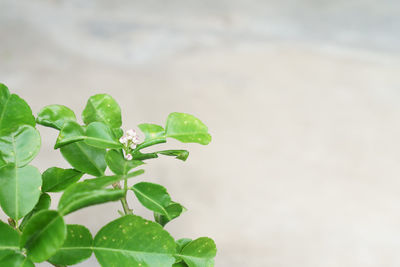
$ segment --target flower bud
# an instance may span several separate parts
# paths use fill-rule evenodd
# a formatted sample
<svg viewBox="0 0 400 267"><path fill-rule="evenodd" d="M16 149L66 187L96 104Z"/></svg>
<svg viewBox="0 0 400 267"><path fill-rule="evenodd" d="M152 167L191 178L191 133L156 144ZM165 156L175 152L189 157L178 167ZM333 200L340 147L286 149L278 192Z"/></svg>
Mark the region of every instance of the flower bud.
<svg viewBox="0 0 400 267"><path fill-rule="evenodd" d="M132 161L132 155L131 154L127 154L125 157L126 159L130 161L131 159Z"/></svg>
<svg viewBox="0 0 400 267"><path fill-rule="evenodd" d="M131 129L127 130L126 133L127 137L135 137L137 134L135 130Z"/></svg>

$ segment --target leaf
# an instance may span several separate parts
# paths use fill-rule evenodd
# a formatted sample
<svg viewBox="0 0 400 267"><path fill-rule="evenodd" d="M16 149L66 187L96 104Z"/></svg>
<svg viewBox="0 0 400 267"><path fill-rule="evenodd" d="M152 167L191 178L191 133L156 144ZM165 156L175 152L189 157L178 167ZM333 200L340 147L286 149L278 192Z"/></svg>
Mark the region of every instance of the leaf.
<svg viewBox="0 0 400 267"><path fill-rule="evenodd" d="M115 201L120 199L125 196L125 191L121 189L106 189L105 187L126 178L127 179L141 174L145 171L139 170L131 173L126 176L117 175L115 176L105 176L97 178L85 180L85 181L77 183L67 188L61 198L58 205L58 209L61 214L65 215L82 208L94 205L111 201Z"/></svg>
<svg viewBox="0 0 400 267"><path fill-rule="evenodd" d="M58 249L62 246L66 237L66 226L62 216L57 211L51 210L42 210L33 216L26 225L23 230L20 243L20 248L25 247L27 250L27 256L34 262L41 262L46 260L50 257L55 254Z"/></svg>
<svg viewBox="0 0 400 267"><path fill-rule="evenodd" d="M90 146L83 142L77 142L62 147L60 150L63 156L71 165L73 167L79 171L96 176L100 176L103 175L106 168L105 156L106 150L97 148Z"/></svg>
<svg viewBox="0 0 400 267"><path fill-rule="evenodd" d="M94 251L100 265L104 267L114 266L149 267L158 267L171 266L175 261L173 255L175 252L175 242L168 232L162 229L162 227L155 223L134 215L127 215L111 222L102 228L95 237L94 242Z"/></svg>
<svg viewBox="0 0 400 267"><path fill-rule="evenodd" d="M176 214L175 209L168 208L172 203L179 205L179 204L172 202L170 197L165 187L157 184L146 182L141 182L134 185L131 189L135 194L141 204L147 208L166 217L167 220L169 221L178 216L179 216L183 209L181 209L179 214Z"/></svg>
<svg viewBox="0 0 400 267"><path fill-rule="evenodd" d="M189 152L186 150L163 150L165 151L160 151L156 152L156 153L168 156L175 156L177 160L178 159L179 159L185 162L189 155Z"/></svg>
<svg viewBox="0 0 400 267"><path fill-rule="evenodd" d="M0 169L0 204L6 214L10 217L16 220L20 219L33 209L39 198L40 194L40 187L42 183L41 175L38 169L29 165L18 169L14 163L10 163Z"/></svg>
<svg viewBox="0 0 400 267"><path fill-rule="evenodd" d="M214 267L214 258L216 255L216 246L213 240L207 237L202 237L190 242L184 246L181 252L176 255L183 259L189 267Z"/></svg>
<svg viewBox="0 0 400 267"><path fill-rule="evenodd" d="M108 125L112 128L117 128L121 127L122 123L121 118L121 112L120 108L118 104L110 95L106 94L98 94L89 98L88 102L82 114L83 121L87 125L93 122L100 122L104 123Z"/></svg>
<svg viewBox="0 0 400 267"><path fill-rule="evenodd" d="M139 129L145 134L145 141L147 141L153 139L165 139L165 131L163 127L155 124L144 123L138 125Z"/></svg>
<svg viewBox="0 0 400 267"><path fill-rule="evenodd" d="M59 192L65 190L69 186L77 182L83 175L83 173L74 169L64 169L56 167L53 167L46 170L42 175L43 182L42 189L43 192Z"/></svg>
<svg viewBox="0 0 400 267"><path fill-rule="evenodd" d="M211 136L208 132L207 126L194 116L189 114L181 113L174 112L169 115L167 119L166 128L166 137L170 137L178 140L185 143L198 143L204 145L209 144L211 140Z"/></svg>
<svg viewBox="0 0 400 267"><path fill-rule="evenodd" d="M5 162L10 163L15 163L18 167L22 167L26 165L34 159L38 153L40 149L41 144L41 140L39 132L33 127L28 125L23 125L14 132L10 133L6 135L0 136L0 155Z"/></svg>
<svg viewBox="0 0 400 267"><path fill-rule="evenodd" d="M34 116L32 115L32 111L28 104L16 94L10 94L8 89L5 85L0 83L0 135L6 135L18 129L19 126L24 125L28 125L35 126L36 122Z"/></svg>
<svg viewBox="0 0 400 267"><path fill-rule="evenodd" d="M181 261L181 262L176 263L171 266L173 267L188 267L188 265L184 262Z"/></svg>
<svg viewBox="0 0 400 267"><path fill-rule="evenodd" d="M183 239L176 240L177 248L178 253L181 252L184 247L192 241L192 239L188 238L181 238Z"/></svg>
<svg viewBox="0 0 400 267"><path fill-rule="evenodd" d="M33 215L42 210L47 210L50 208L51 200L50 196L48 194L44 193L43 192L40 196L39 200L33 209L33 210L28 213L23 219L19 227L20 230L24 230L23 229L28 221L30 220Z"/></svg>
<svg viewBox="0 0 400 267"><path fill-rule="evenodd" d="M9 267L35 267L33 263L27 258L23 255L17 252L14 252L10 254L1 259L0 260L0 266Z"/></svg>
<svg viewBox="0 0 400 267"><path fill-rule="evenodd" d="M113 173L121 175L126 174L132 169L146 163L138 160L126 160L123 155L121 149L120 151L114 150L109 150L106 154L106 155L105 159L108 166Z"/></svg>
<svg viewBox="0 0 400 267"><path fill-rule="evenodd" d="M164 226L173 219L179 216L180 216L180 214L186 210L181 204L173 202L171 202L165 209L169 215L170 216L167 216L163 214L155 212L154 211L154 216L156 223L157 221L160 225Z"/></svg>
<svg viewBox="0 0 400 267"><path fill-rule="evenodd" d="M70 121L76 121L76 117L73 111L67 107L63 105L48 105L41 109L37 116L36 122L39 124L56 129L61 130L65 122Z"/></svg>
<svg viewBox="0 0 400 267"><path fill-rule="evenodd" d="M1 221L0 222L0 259L4 257L6 255L12 253L12 251L19 250L19 241L20 237L17 231L7 224ZM0 266L4 266L5 265L0 265Z"/></svg>
<svg viewBox="0 0 400 267"><path fill-rule="evenodd" d="M53 149L57 149L63 146L80 141L84 140L86 138L84 128L81 127L77 122L73 121L69 121L64 124L64 125L60 132L55 145Z"/></svg>
<svg viewBox="0 0 400 267"><path fill-rule="evenodd" d="M122 148L122 145L115 136L110 127L103 123L99 122L93 122L88 125L88 126L86 130L86 135L85 142L89 145L101 148L116 148L114 149Z"/></svg>
<svg viewBox="0 0 400 267"><path fill-rule="evenodd" d="M93 240L92 236L89 230L85 227L81 225L67 225L67 237L62 247L58 250L56 254L51 257L48 261L56 265L73 265L83 261L87 259L91 256L92 252L92 248Z"/></svg>

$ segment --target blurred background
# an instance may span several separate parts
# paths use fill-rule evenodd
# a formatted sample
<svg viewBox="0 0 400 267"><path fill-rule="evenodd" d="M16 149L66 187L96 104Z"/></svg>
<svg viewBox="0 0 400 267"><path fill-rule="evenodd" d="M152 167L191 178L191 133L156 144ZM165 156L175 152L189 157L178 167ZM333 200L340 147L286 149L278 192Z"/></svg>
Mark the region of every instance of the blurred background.
<svg viewBox="0 0 400 267"><path fill-rule="evenodd" d="M185 205L189 210L166 227L176 238L212 236L218 245L217 267L366 267L392 267L400 265L400 141L400 36L400 1L352 0L325 1L307 0L200 0L139 1L73 0L0 0L0 81L29 102L35 114L44 106L50 104L62 104L71 107L79 117L88 97L97 93L109 93L118 101L123 111L123 126L126 130L144 122L163 124L169 112L177 111L194 114L209 126L214 141L208 146L184 145L171 139L165 147L189 149L191 153L187 162L164 158L148 163L145 175L136 179L157 182L167 187L173 199ZM94 235L101 226L116 218L120 204L116 202L88 208L67 216L67 222L85 224ZM52 149L57 135L55 130L40 127L44 145L33 163L42 171L51 166L68 167L59 152ZM138 213L147 218L152 216L134 200L133 193L129 200ZM79 266L99 266L93 258Z"/></svg>

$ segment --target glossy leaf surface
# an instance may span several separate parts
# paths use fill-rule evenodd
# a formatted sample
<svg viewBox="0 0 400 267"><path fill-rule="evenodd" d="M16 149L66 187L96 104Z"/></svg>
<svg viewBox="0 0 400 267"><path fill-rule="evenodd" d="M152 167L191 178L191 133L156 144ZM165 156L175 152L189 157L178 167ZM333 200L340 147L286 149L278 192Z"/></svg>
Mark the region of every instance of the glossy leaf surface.
<svg viewBox="0 0 400 267"><path fill-rule="evenodd" d="M34 116L32 115L32 111L28 104L16 94L10 94L8 88L4 84L0 83L0 134L5 135L12 132L16 130L23 125L28 125L35 126L36 122Z"/></svg>
<svg viewBox="0 0 400 267"><path fill-rule="evenodd" d="M169 115L167 119L166 127L165 131L167 136L178 140L185 143L198 143L203 145L207 145L211 140L211 136L208 132L208 127L197 118L190 114L180 113L174 112Z"/></svg>
<svg viewBox="0 0 400 267"><path fill-rule="evenodd" d="M85 142L89 145L101 148L122 148L122 145L115 136L113 132L110 128L110 127L103 123L99 122L93 122L88 125L88 126L86 130L86 134L87 138L85 138Z"/></svg>
<svg viewBox="0 0 400 267"><path fill-rule="evenodd" d="M164 231L161 226L153 222L145 220L138 216L132 215L126 215L108 224L101 229L95 237L94 246L94 252L101 266L105 267L114 266L124 266L139 267L143 266L152 267L163 267L171 266L175 261L173 255L176 251L175 242L168 232Z"/></svg>
<svg viewBox="0 0 400 267"><path fill-rule="evenodd" d="M87 125L93 122L100 122L104 123L108 125L112 128L117 128L121 127L122 123L121 118L121 112L120 108L118 104L110 95L106 94L98 94L89 98L86 106L82 114L83 121Z"/></svg>
<svg viewBox="0 0 400 267"><path fill-rule="evenodd" d="M160 225L164 226L169 222L175 218L181 215L185 210L185 208L180 204L175 202L171 202L165 209L168 215L169 216L167 216L162 213L154 212L154 216L156 223L157 221Z"/></svg>
<svg viewBox="0 0 400 267"><path fill-rule="evenodd" d="M1 221L0 222L0 259L4 257L5 255L9 254L13 251L15 250L19 250L19 241L20 237L17 231L7 224Z"/></svg>
<svg viewBox="0 0 400 267"><path fill-rule="evenodd" d="M189 152L186 150L163 150L165 151L160 151L156 152L156 153L168 156L173 156L177 159L179 159L185 162L189 155Z"/></svg>
<svg viewBox="0 0 400 267"><path fill-rule="evenodd" d="M57 211L51 210L44 210L35 214L29 221L24 228L22 233L20 246L27 248L27 256L34 262L41 262L46 260L50 257L55 254L58 249L62 246L66 237L66 226L62 217Z"/></svg>
<svg viewBox="0 0 400 267"><path fill-rule="evenodd" d="M42 175L43 182L42 189L43 192L59 192L65 190L69 186L77 182L83 175L83 173L78 171L74 169L64 169L56 167L53 167L46 170Z"/></svg>
<svg viewBox="0 0 400 267"><path fill-rule="evenodd" d="M126 174L132 169L144 164L144 162L137 160L126 160L123 155L121 149L120 151L116 150L109 150L106 154L106 155L105 159L108 166L113 173L121 175Z"/></svg>
<svg viewBox="0 0 400 267"><path fill-rule="evenodd" d="M36 118L37 123L42 125L60 130L62 129L65 122L70 121L76 121L76 117L73 111L67 107L63 105L48 105L41 109L37 116L37 120Z"/></svg>
<svg viewBox="0 0 400 267"><path fill-rule="evenodd" d="M85 227L81 225L67 225L67 237L64 243L57 253L50 258L49 262L59 265L73 265L83 261L91 256L92 252L92 248L93 240L92 236L89 230Z"/></svg>
<svg viewBox="0 0 400 267"><path fill-rule="evenodd" d="M205 237L201 237L191 242L184 246L182 250L177 256L183 259L189 267L214 267L214 258L216 255L216 247L214 242L212 239Z"/></svg>
<svg viewBox="0 0 400 267"><path fill-rule="evenodd" d="M145 140L147 141L152 139L156 139L160 138L161 139L165 139L165 131L163 127L155 124L144 123L138 125L139 129L143 132L145 136Z"/></svg>
<svg viewBox="0 0 400 267"><path fill-rule="evenodd" d="M100 176L103 175L106 168L105 156L106 150L90 146L85 143L81 141L74 143L61 147L60 150L63 156L71 165L73 167L79 171L96 176Z"/></svg>
<svg viewBox="0 0 400 267"><path fill-rule="evenodd" d="M0 266L9 267L34 267L34 264L27 258L23 255L17 252L14 252L0 259Z"/></svg>
<svg viewBox="0 0 400 267"><path fill-rule="evenodd" d="M30 220L32 216L42 210L46 210L50 208L51 203L51 199L49 195L45 193L42 193L40 196L39 200L33 209L33 210L28 213L23 219L19 227L20 230L24 230L23 229L28 221Z"/></svg>
<svg viewBox="0 0 400 267"><path fill-rule="evenodd" d="M40 149L41 144L41 140L39 132L33 127L28 125L23 125L14 132L10 133L6 135L0 136L0 155L3 160L8 163L15 163L18 167L22 167L26 165L34 159L38 153Z"/></svg>
<svg viewBox="0 0 400 267"><path fill-rule="evenodd" d="M69 144L76 142L81 141L85 139L85 133L84 128L80 126L77 122L73 121L69 121L64 124L64 125L60 132L55 145L54 148L56 149Z"/></svg>
<svg viewBox="0 0 400 267"><path fill-rule="evenodd" d="M33 209L39 198L40 194L40 189L42 182L41 175L37 168L29 165L18 169L13 163L3 166L0 170L0 204L6 214L10 217L16 220L20 219Z"/></svg>

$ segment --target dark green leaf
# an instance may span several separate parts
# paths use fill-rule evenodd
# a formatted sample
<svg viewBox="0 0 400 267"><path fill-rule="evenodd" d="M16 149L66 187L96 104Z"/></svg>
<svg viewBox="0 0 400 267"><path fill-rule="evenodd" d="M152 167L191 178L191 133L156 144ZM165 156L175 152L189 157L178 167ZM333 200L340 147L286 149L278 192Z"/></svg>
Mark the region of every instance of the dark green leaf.
<svg viewBox="0 0 400 267"><path fill-rule="evenodd" d="M175 156L177 160L178 159L179 159L185 162L189 155L189 152L186 150L163 150L165 151L160 151L156 152L156 153L168 156Z"/></svg>
<svg viewBox="0 0 400 267"><path fill-rule="evenodd" d="M76 121L76 117L73 111L67 107L63 105L48 105L40 110L40 112L39 112L36 120L38 124L40 124L44 126L51 127L56 129L61 130L65 122L70 121Z"/></svg>
<svg viewBox="0 0 400 267"><path fill-rule="evenodd" d="M182 207L177 215L175 206L179 205L179 204L172 202L170 197L165 187L157 184L146 182L141 182L136 184L131 188L142 205L151 210L166 217L166 221L170 221L180 215L182 211ZM170 207L173 203L174 206Z"/></svg>
<svg viewBox="0 0 400 267"><path fill-rule="evenodd" d="M105 156L106 150L90 146L85 143L81 141L79 142L73 143L62 147L60 150L64 158L76 169L81 172L90 174L95 176L99 176L103 175L106 168Z"/></svg>
<svg viewBox="0 0 400 267"><path fill-rule="evenodd" d="M85 138L85 142L89 145L101 148L113 148L117 149L122 147L122 145L115 136L113 132L110 128L110 127L103 123L99 122L93 122L88 125L88 126L86 130L86 134L87 138Z"/></svg>
<svg viewBox="0 0 400 267"><path fill-rule="evenodd" d="M143 266L152 267L171 266L175 261L173 255L176 251L175 242L168 232L162 229L162 227L153 222L145 220L138 216L132 215L127 215L111 222L102 228L95 237L94 244L94 252L101 266L105 267L114 266L127 266L138 267Z"/></svg>
<svg viewBox="0 0 400 267"><path fill-rule="evenodd" d="M83 175L83 173L78 171L74 169L64 169L56 167L53 167L46 170L42 175L43 182L42 189L43 192L59 192L65 190L69 186L77 182Z"/></svg>
<svg viewBox="0 0 400 267"><path fill-rule="evenodd" d="M10 217L16 220L20 219L33 209L39 198L40 194L40 189L42 182L40 173L37 168L29 165L18 169L13 162L4 166L0 170L0 204L6 214Z"/></svg>
<svg viewBox="0 0 400 267"><path fill-rule="evenodd" d="M0 83L0 134L5 135L14 131L18 129L18 127L24 125L28 125L35 126L35 119L33 115L32 116L32 111L28 104L16 94L10 94L8 89L5 85Z"/></svg>
<svg viewBox="0 0 400 267"><path fill-rule="evenodd" d="M19 241L20 237L17 231L7 224L1 221L0 222L0 259L4 257L6 255L11 253L12 251L19 250Z"/></svg>
<svg viewBox="0 0 400 267"><path fill-rule="evenodd" d="M77 122L73 121L67 121L64 125L60 132L55 145L53 149L56 149L69 144L84 140L86 138L84 128L80 126Z"/></svg>
<svg viewBox="0 0 400 267"><path fill-rule="evenodd" d="M125 159L122 153L122 150L109 150L106 154L106 155L105 159L108 166L113 173L121 175L126 174L132 169L144 164L144 162L137 160L130 160L130 161Z"/></svg>
<svg viewBox="0 0 400 267"><path fill-rule="evenodd" d="M62 247L58 250L56 254L49 259L49 262L59 265L73 265L83 261L90 257L92 253L92 249L93 239L91 234L89 230L85 227L81 225L67 225L67 237Z"/></svg>
<svg viewBox="0 0 400 267"><path fill-rule="evenodd" d="M50 196L48 194L44 193L42 193L39 199L39 200L33 209L33 210L28 213L23 219L19 227L20 230L24 230L23 229L26 224L31 218L33 215L42 210L46 210L50 208L51 200Z"/></svg>
<svg viewBox="0 0 400 267"><path fill-rule="evenodd" d="M34 262L41 262L46 260L50 257L55 254L58 249L63 245L66 237L66 226L62 216L57 211L51 210L42 210L34 215L25 226L21 238L20 247L26 247L28 257Z"/></svg>
<svg viewBox="0 0 400 267"><path fill-rule="evenodd" d="M163 127L155 124L144 123L138 125L139 129L145 134L145 141L151 140L154 139L165 139L165 131Z"/></svg>
<svg viewBox="0 0 400 267"><path fill-rule="evenodd" d="M188 267L188 266L185 262L181 261L181 262L176 263L171 266L173 267Z"/></svg>
<svg viewBox="0 0 400 267"><path fill-rule="evenodd" d="M184 247L192 241L192 239L188 238L181 238L183 239L176 240L177 248L177 252L180 253Z"/></svg>
<svg viewBox="0 0 400 267"><path fill-rule="evenodd" d="M214 258L216 255L216 247L214 241L211 239L206 237L201 237L191 242L184 246L181 252L176 255L183 259L189 267L214 267Z"/></svg>
<svg viewBox="0 0 400 267"><path fill-rule="evenodd" d="M63 215L65 215L79 209L90 206L111 201L115 201L120 199L125 196L125 191L121 189L108 189L104 187L115 183L126 178L127 179L141 174L145 171L139 170L131 173L126 176L117 175L115 176L105 176L93 179L89 179L78 183L71 186L66 189L59 202L58 209Z"/></svg>
<svg viewBox="0 0 400 267"><path fill-rule="evenodd" d="M17 252L14 252L10 254L1 259L0 260L0 266L9 267L34 267L34 264L27 258L23 255Z"/></svg>
<svg viewBox="0 0 400 267"><path fill-rule="evenodd" d="M160 225L164 226L173 219L181 215L181 213L185 211L185 209L181 204L173 202L172 202L165 208L166 212L170 215L167 216L161 213L155 212L154 211L154 216L156 223L157 221Z"/></svg>
<svg viewBox="0 0 400 267"><path fill-rule="evenodd" d="M0 155L2 159L6 162L11 163L15 163L18 167L22 167L26 165L33 160L33 159L38 153L40 149L41 144L41 140L39 132L33 127L28 125L23 125L14 132L10 133L6 135L0 136Z"/></svg>
<svg viewBox="0 0 400 267"><path fill-rule="evenodd" d="M167 137L173 138L185 143L198 143L203 145L207 145L211 140L211 136L208 132L207 126L198 119L192 115L183 113L174 112L169 115L167 121L165 132Z"/></svg>
<svg viewBox="0 0 400 267"><path fill-rule="evenodd" d="M104 94L98 94L89 98L86 106L82 114L83 121L87 125L93 122L100 122L104 123L108 125L112 128L117 128L121 127L122 123L121 118L121 112L120 108L118 104L110 95Z"/></svg>

